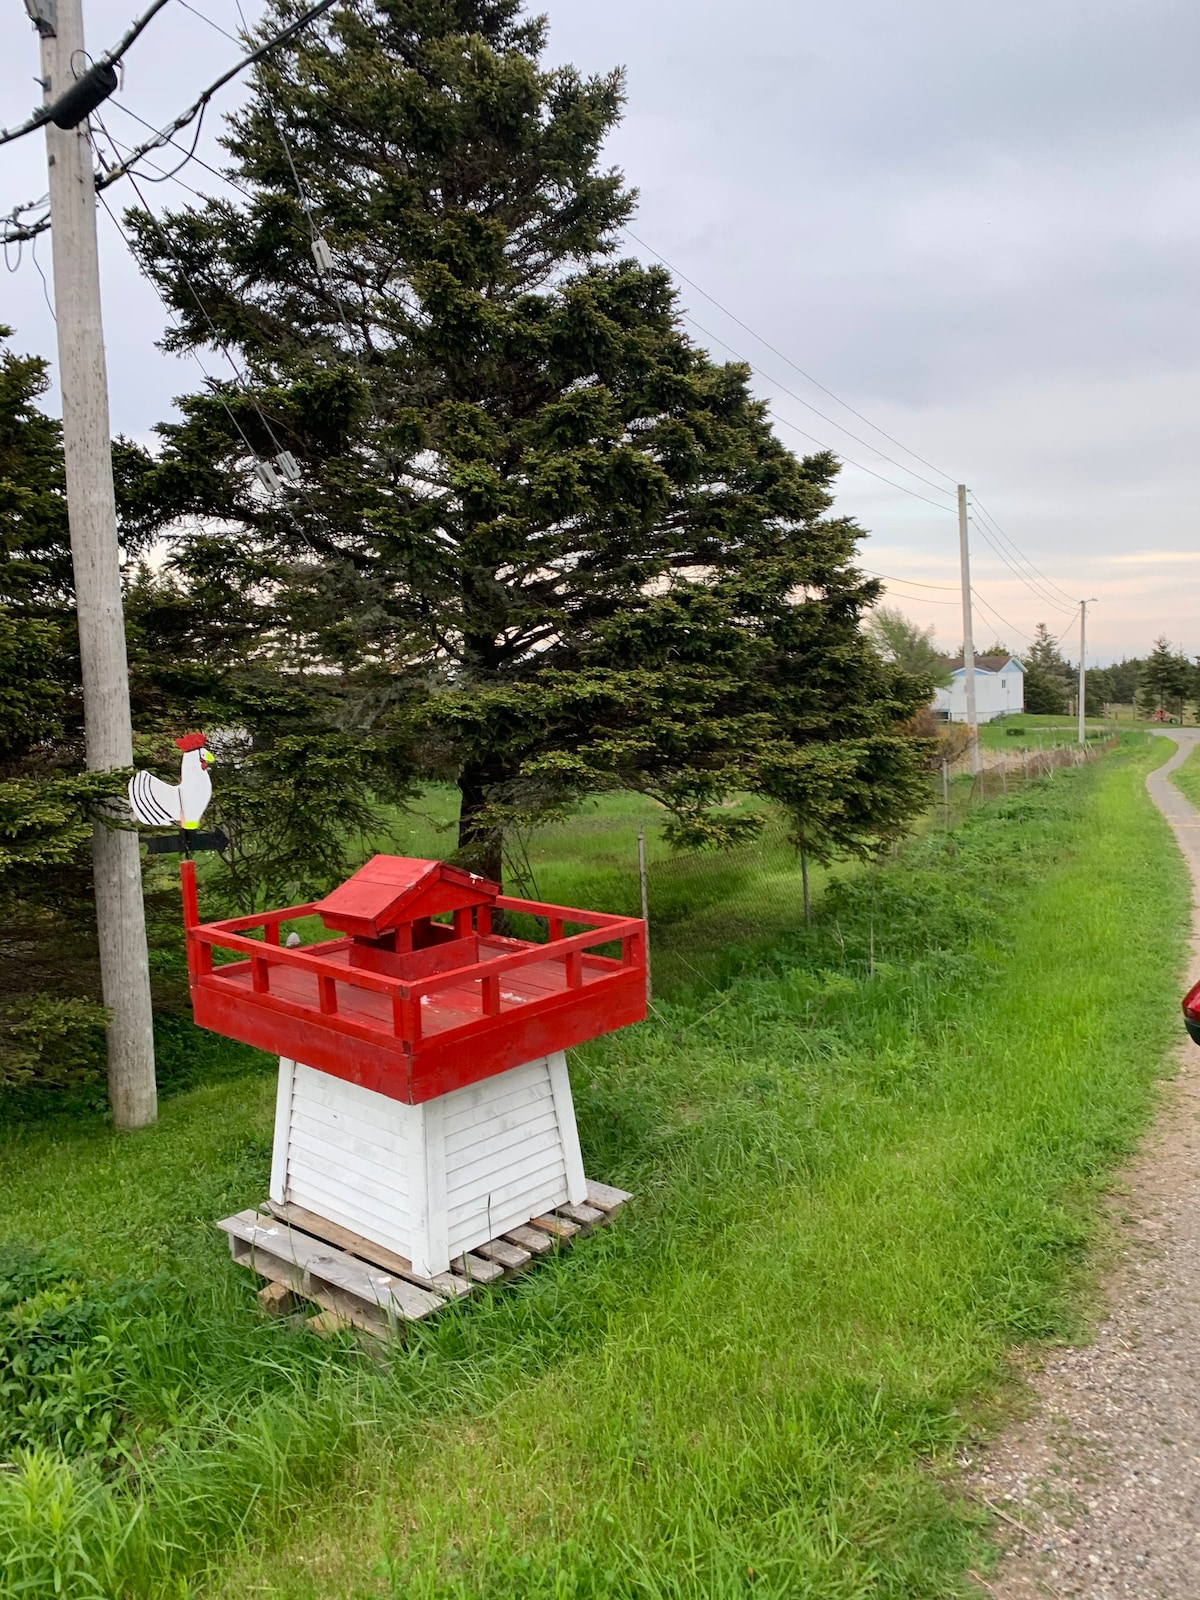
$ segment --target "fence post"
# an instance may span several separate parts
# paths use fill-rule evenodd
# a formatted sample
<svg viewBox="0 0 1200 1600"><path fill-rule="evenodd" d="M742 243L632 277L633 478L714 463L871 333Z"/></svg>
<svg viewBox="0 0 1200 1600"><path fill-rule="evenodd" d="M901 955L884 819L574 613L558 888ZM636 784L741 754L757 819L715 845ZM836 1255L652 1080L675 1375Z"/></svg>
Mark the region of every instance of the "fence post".
<svg viewBox="0 0 1200 1600"><path fill-rule="evenodd" d="M650 934L649 925L648 892L644 826L639 825L637 838L638 846L638 865L642 919L646 927L646 993L648 1003L652 997Z"/></svg>
<svg viewBox="0 0 1200 1600"><path fill-rule="evenodd" d="M949 802L949 763L943 759L942 766L942 786L944 817L944 826L948 830L950 825Z"/></svg>

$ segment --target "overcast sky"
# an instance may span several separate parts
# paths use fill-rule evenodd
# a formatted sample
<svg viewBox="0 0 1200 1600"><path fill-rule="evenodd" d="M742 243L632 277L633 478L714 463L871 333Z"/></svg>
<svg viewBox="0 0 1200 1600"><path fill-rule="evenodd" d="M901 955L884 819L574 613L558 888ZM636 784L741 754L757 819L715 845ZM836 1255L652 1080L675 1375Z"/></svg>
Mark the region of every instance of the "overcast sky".
<svg viewBox="0 0 1200 1600"><path fill-rule="evenodd" d="M957 647L962 629L954 589L959 574L952 482L961 480L1037 570L1033 589L1016 579L973 526L977 643L1022 647L1036 622L1072 629L1066 597L1093 596L1088 638L1098 660L1146 651L1156 633L1200 653L1200 464L1195 443L1200 399L1200 95L1200 9L1177 0L1016 0L1003 8L948 0L738 0L550 0L551 56L589 71L628 68L628 109L610 152L641 196L630 252L660 256L677 269L693 335L719 355L750 359L793 447L814 448L798 428L847 457L838 503L864 524L863 566L898 579L890 599ZM102 258L114 428L144 440L199 371L155 349L163 314L102 214ZM167 119L230 60L236 47L193 13L170 4L130 53L121 103L154 124ZM19 121L36 100L37 38L14 0L0 15L0 124ZM28 247L18 269L3 278L0 319L17 326L17 347L54 355L53 325ZM0 211L44 190L44 153L37 135L0 150ZM119 35L141 0L85 0L89 46L96 52ZM195 0L210 21L237 29L237 0ZM103 118L122 142L142 131L115 106ZM189 198L173 183L153 191L174 207ZM213 116L199 150L218 161ZM201 189L214 181L194 166L182 175ZM861 421L810 378L870 419ZM37 254L49 274L48 240Z"/></svg>

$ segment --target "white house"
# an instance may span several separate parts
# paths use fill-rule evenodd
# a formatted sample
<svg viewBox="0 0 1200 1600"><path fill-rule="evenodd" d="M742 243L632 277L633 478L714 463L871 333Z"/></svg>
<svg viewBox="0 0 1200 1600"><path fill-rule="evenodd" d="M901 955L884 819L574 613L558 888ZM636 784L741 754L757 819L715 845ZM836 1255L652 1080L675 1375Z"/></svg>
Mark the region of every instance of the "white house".
<svg viewBox="0 0 1200 1600"><path fill-rule="evenodd" d="M983 724L1007 713L1018 713L1024 711L1024 675L1021 663L1012 655L976 656L974 661L976 712L978 721ZM934 712L953 722L965 722L967 717L966 674L961 656L946 662L953 676L949 688L936 688L932 705Z"/></svg>

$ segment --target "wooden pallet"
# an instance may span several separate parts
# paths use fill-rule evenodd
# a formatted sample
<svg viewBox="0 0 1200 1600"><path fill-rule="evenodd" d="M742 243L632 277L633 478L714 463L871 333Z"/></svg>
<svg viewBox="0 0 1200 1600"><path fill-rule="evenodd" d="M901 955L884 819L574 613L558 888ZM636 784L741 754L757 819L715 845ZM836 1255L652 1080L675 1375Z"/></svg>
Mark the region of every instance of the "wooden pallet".
<svg viewBox="0 0 1200 1600"><path fill-rule="evenodd" d="M350 1326L387 1338L402 1324L423 1319L453 1300L472 1293L478 1286L510 1277L586 1232L611 1221L631 1195L614 1187L588 1182L586 1203L558 1207L452 1261L450 1271L429 1277L415 1273L409 1260L299 1206L268 1204L258 1211L245 1210L216 1224L227 1234L232 1258L270 1281L258 1296L263 1309L278 1315L288 1313L301 1301L314 1302L321 1310L308 1324L319 1334Z"/></svg>

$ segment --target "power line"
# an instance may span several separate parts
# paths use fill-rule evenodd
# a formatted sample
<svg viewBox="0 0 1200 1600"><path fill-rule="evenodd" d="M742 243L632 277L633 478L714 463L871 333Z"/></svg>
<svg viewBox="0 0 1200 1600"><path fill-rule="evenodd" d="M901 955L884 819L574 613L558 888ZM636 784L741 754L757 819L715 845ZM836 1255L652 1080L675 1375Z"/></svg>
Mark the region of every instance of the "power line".
<svg viewBox="0 0 1200 1600"><path fill-rule="evenodd" d="M952 483L957 483L956 479L888 433L801 367L698 284L670 262L660 253L634 233L627 225L623 225L623 231L640 246L747 332L812 384L897 447Z"/></svg>
<svg viewBox="0 0 1200 1600"><path fill-rule="evenodd" d="M916 580L911 580L877 572L862 568L870 575L884 580L888 582L897 582L905 584L910 587L925 588L940 590L958 591L959 586L954 584L933 584Z"/></svg>
<svg viewBox="0 0 1200 1600"><path fill-rule="evenodd" d="M207 197L183 181L178 175L179 168L168 171L151 162L147 158L143 158L160 176L151 179L147 173L140 174L149 182L159 182L172 180L187 192L199 200L205 201ZM128 151L131 147L124 145L116 139L98 117L94 117L96 124L103 131L108 142L119 159L122 151ZM97 156L103 170L107 165L97 149Z"/></svg>
<svg viewBox="0 0 1200 1600"><path fill-rule="evenodd" d="M226 38L235 43L240 45L245 42L221 26L199 9L188 3L188 0L177 0L177 4L197 17Z"/></svg>
<svg viewBox="0 0 1200 1600"><path fill-rule="evenodd" d="M875 452L884 460L940 493L948 493L935 483L896 460L818 409L793 391L747 360L746 364L762 378L864 447ZM702 334L737 355L736 350L707 329L688 313L683 313L684 319L689 322Z"/></svg>
<svg viewBox="0 0 1200 1600"><path fill-rule="evenodd" d="M972 518L977 531L993 551L1020 582L1024 584L1040 601L1061 614L1064 610L1063 603L1045 589L1029 579L1013 562L1004 551L989 534L988 529L976 519Z"/></svg>
<svg viewBox="0 0 1200 1600"><path fill-rule="evenodd" d="M636 234L626 225L623 231L638 245L727 316L811 383L900 449L952 484L957 480L883 429L802 368L774 344L759 333L735 313ZM1044 603L1061 612L1064 605L1074 608L1075 600L1030 561L973 494L972 501L1013 557L1033 574L1040 584L1015 567L1007 554L989 536L987 527L977 521L979 532L1009 569ZM868 443L781 384L778 388L859 443ZM927 498L899 484L843 456L847 464L868 472L893 486L922 499ZM686 312L682 314L707 338L713 339L735 355L740 355L732 346L707 330ZM876 450L882 458L908 472L919 481L942 492L926 478L899 463L882 451ZM771 415L805 437L819 443L816 437L772 411ZM768 382L776 382L753 363L746 363Z"/></svg>
<svg viewBox="0 0 1200 1600"><path fill-rule="evenodd" d="M188 161L196 164L220 180L248 195L250 191L239 179L212 166L195 153L195 143L189 152L173 138L167 138L165 143L188 156ZM120 101L114 98L110 102L111 108L119 111L150 131L156 131L153 124L149 122ZM188 162L183 162L174 172L181 171ZM133 147L125 146L131 157L133 153ZM109 134L110 142L116 143Z"/></svg>
<svg viewBox="0 0 1200 1600"><path fill-rule="evenodd" d="M978 590L972 585L972 597L990 614L993 619L1028 643L1033 644L1032 636L1009 621L1005 618L979 594Z"/></svg>
<svg viewBox="0 0 1200 1600"><path fill-rule="evenodd" d="M154 0L147 11L134 21L119 41L89 66L89 73L99 73L116 65L156 14L168 0ZM37 108L24 123L12 130L0 130L0 145L4 145L35 130L51 120L62 97L60 95L56 100ZM49 13L43 15L41 8L35 4L30 11L39 33L46 30L53 31ZM114 88L116 80L114 73L111 81Z"/></svg>
<svg viewBox="0 0 1200 1600"><path fill-rule="evenodd" d="M1046 575L1027 557L1020 551L1015 542L1001 527L997 521L983 505L976 495L972 493L972 503L999 536L1020 560L1046 584L1072 606L1076 604L1076 600Z"/></svg>
<svg viewBox="0 0 1200 1600"><path fill-rule="evenodd" d="M939 509L949 512L951 508L947 506L942 506L902 484L898 484L893 480L858 462L847 456L840 450L808 432L768 408L769 414L784 425L792 428L802 436L821 446L822 449L831 450L850 465L875 477L895 488L907 493L932 505L938 505ZM687 320L708 338L712 340L723 348L769 383L775 382L752 362L726 341L705 329L693 318L685 315ZM920 481L935 489L936 492L943 493L936 484L930 484L929 480L921 478L919 474L911 473ZM777 385L784 392L804 405L809 404L781 385ZM904 471L912 471L885 455L883 459L890 461ZM867 444L864 440L858 439L859 443ZM840 427L835 421L832 426ZM824 417L823 413L817 412L816 414ZM832 419L825 417L824 419L832 422ZM857 439L858 436L851 434L850 436ZM875 448L868 444L866 448Z"/></svg>
<svg viewBox="0 0 1200 1600"><path fill-rule="evenodd" d="M176 265L210 331L214 347L224 356L234 374L238 387L245 394L269 438L278 457L284 450L270 422L230 352L227 342L223 341L190 276L176 255ZM227 401L193 348L192 353L212 392L222 406L254 462L256 469L261 469L265 464ZM136 178L130 173L131 186L159 234L161 241L173 255L171 241L138 187ZM101 195L100 202L121 235L136 263L137 257L123 228L105 199ZM284 504L301 537L314 554L318 554L291 505L285 499ZM174 315L158 285L144 273L172 320ZM102 122L97 118L97 124L107 140L113 142Z"/></svg>
<svg viewBox="0 0 1200 1600"><path fill-rule="evenodd" d="M870 475L894 488L930 505L947 515L952 515L952 509L931 500L922 494L894 481L847 456L768 407L767 412L774 420L798 433L805 438L836 455L846 464Z"/></svg>

